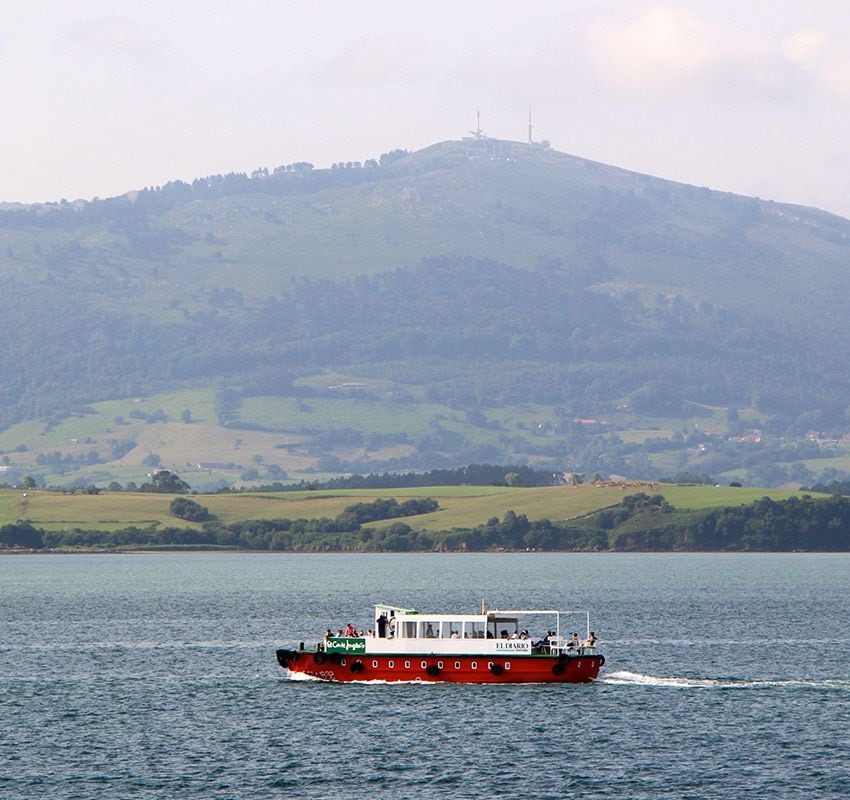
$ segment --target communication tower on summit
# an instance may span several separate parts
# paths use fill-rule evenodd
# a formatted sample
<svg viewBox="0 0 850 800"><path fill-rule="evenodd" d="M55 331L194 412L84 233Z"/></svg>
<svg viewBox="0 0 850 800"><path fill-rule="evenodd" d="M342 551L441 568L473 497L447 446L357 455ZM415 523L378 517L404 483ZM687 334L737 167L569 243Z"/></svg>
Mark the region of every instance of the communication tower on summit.
<svg viewBox="0 0 850 800"><path fill-rule="evenodd" d="M528 127L528 144L543 150L548 150L551 146L548 140L543 139L535 142L533 139L533 128L531 108L529 106Z"/></svg>
<svg viewBox="0 0 850 800"><path fill-rule="evenodd" d="M478 108L476 111L476 129L469 131L474 139L478 140L482 140L487 138L484 132L481 128L480 123L480 111Z"/></svg>

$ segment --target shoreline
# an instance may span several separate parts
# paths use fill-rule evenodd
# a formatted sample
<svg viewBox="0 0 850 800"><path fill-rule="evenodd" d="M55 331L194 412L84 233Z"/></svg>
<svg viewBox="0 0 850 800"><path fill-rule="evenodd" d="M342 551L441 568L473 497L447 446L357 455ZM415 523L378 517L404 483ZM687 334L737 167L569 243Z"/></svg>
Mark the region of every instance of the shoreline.
<svg viewBox="0 0 850 800"><path fill-rule="evenodd" d="M349 555L353 556L372 555L432 555L436 556L467 555L530 555L543 556L561 554L584 555L792 555L813 555L817 554L850 555L850 551L844 550L664 550L478 550L452 551L416 550L392 551L316 550L269 550L242 548L147 548L37 549L0 549L0 556L69 555L156 555L216 554L225 555L237 554L260 555Z"/></svg>

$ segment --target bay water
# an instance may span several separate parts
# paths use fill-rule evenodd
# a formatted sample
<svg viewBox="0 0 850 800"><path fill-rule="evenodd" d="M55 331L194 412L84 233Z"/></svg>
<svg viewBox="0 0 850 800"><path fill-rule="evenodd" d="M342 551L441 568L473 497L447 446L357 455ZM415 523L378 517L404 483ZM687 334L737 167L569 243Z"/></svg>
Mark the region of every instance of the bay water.
<svg viewBox="0 0 850 800"><path fill-rule="evenodd" d="M0 560L0 798L331 798L741 798L850 798L850 556L826 554L184 554L4 556ZM483 598L494 608L587 608L607 661L597 682L586 685L331 684L290 679L274 660L276 647L314 644L326 628L371 627L373 605L386 602L423 611L477 613Z"/></svg>

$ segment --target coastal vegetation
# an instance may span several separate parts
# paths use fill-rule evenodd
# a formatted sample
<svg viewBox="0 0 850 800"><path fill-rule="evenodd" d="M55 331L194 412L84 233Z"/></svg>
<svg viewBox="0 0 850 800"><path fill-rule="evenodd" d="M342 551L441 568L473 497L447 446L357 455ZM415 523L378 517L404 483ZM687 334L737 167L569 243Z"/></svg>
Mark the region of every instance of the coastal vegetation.
<svg viewBox="0 0 850 800"><path fill-rule="evenodd" d="M88 514L110 511L117 516L85 523L80 513L75 521L39 518L51 503L29 505L30 493L13 509L10 496L0 496L0 510L8 516L23 509L24 515L0 525L0 548L33 550L230 548L281 551L350 551L355 552L533 550L652 551L850 551L850 498L782 492L756 498L754 490L727 488L710 497L713 487L652 486L616 487L563 486L532 489L501 487L429 487L426 494L404 497L375 496L379 490L350 490L342 497L330 491L275 495L205 495L203 504L184 496L171 498L161 519L119 519L119 510L130 511L132 499L125 495L65 495L63 509L88 505ZM152 497L139 495L153 511ZM49 493L35 493L38 502ZM231 506L238 503L237 519Z"/></svg>

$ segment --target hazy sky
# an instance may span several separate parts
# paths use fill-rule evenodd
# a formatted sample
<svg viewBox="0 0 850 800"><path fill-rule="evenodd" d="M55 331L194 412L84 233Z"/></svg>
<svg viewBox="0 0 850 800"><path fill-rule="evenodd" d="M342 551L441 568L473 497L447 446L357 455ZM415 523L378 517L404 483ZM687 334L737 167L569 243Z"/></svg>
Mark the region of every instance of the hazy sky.
<svg viewBox="0 0 850 800"><path fill-rule="evenodd" d="M846 0L567 0L526 3L479 0L300 2L260 0L143 0L12 1L5 4L0 37L0 201L35 201L111 195L168 181L305 160L324 167L335 161L364 160L396 147L414 149L462 135L474 125L477 107L487 135L525 140L529 104L533 110L536 137L550 140L555 149L658 176L771 199L815 205L850 217L850 2Z"/></svg>

